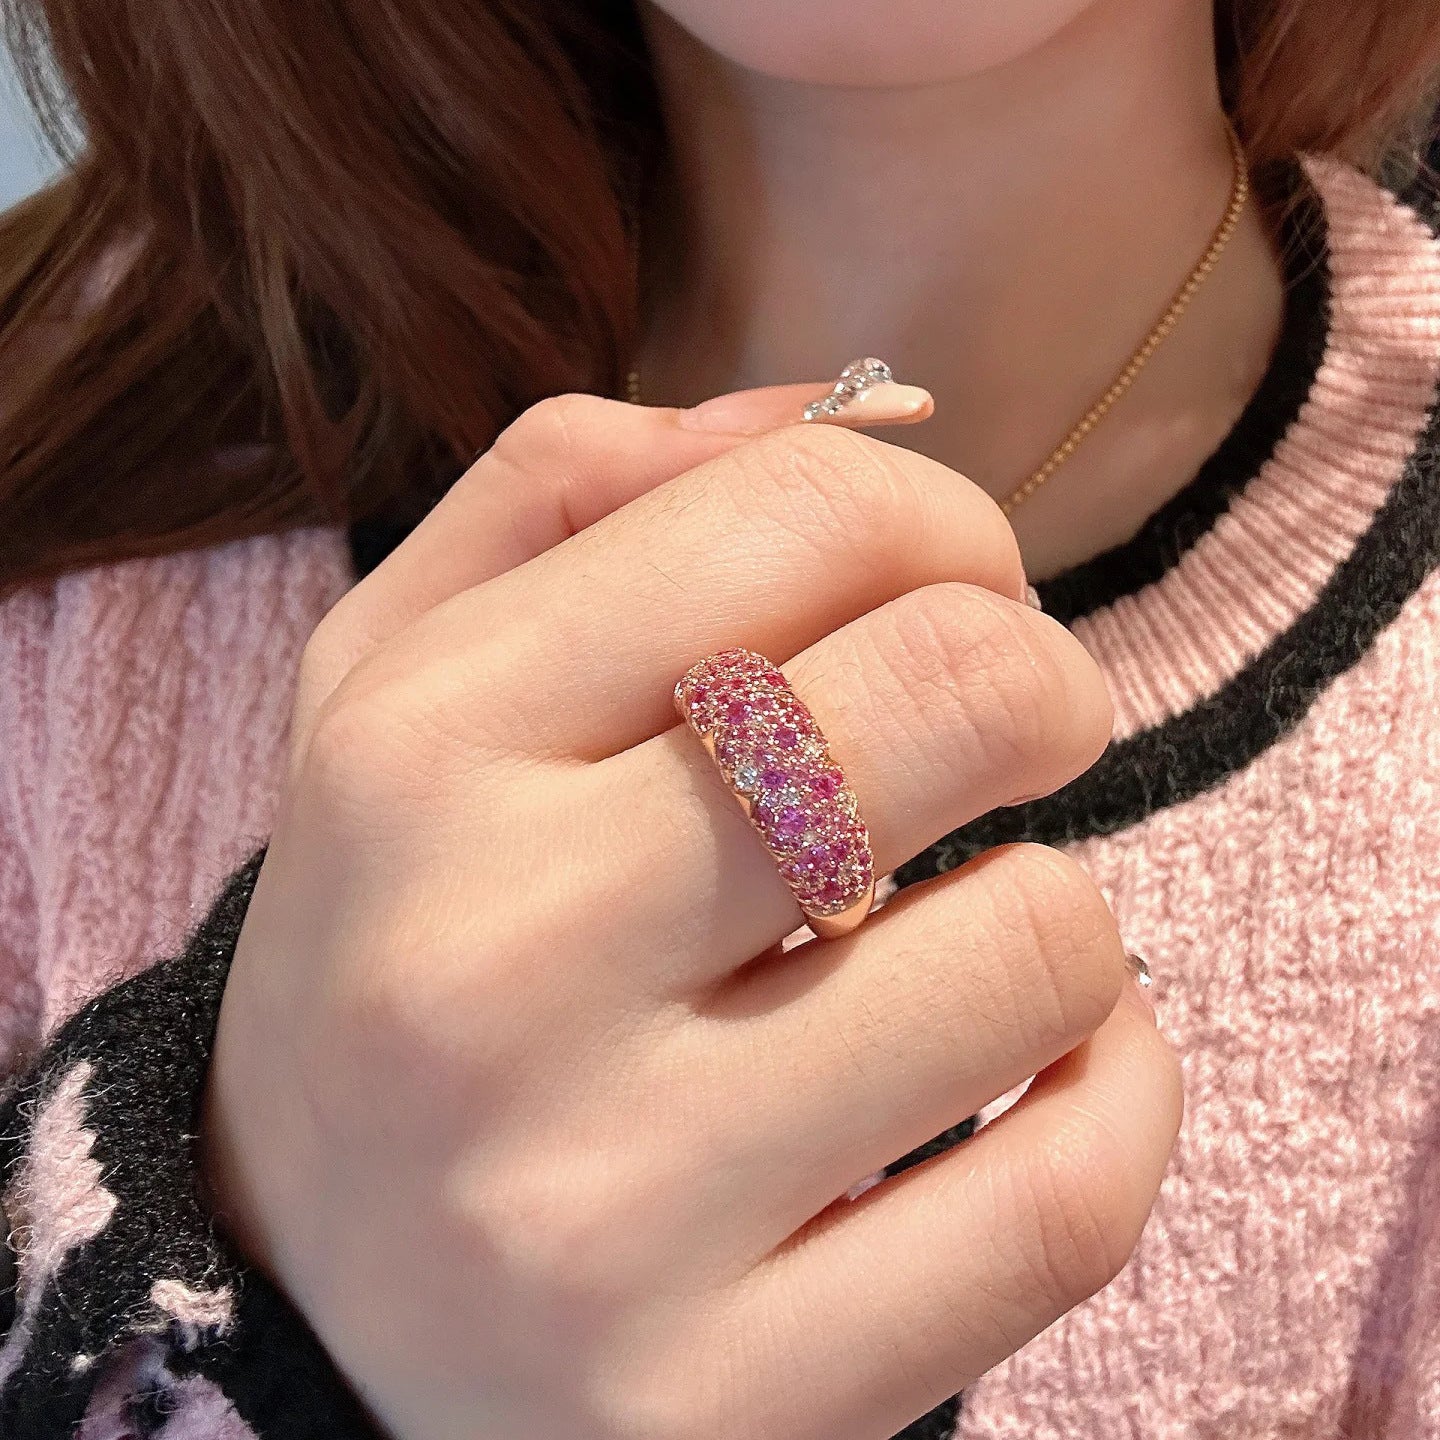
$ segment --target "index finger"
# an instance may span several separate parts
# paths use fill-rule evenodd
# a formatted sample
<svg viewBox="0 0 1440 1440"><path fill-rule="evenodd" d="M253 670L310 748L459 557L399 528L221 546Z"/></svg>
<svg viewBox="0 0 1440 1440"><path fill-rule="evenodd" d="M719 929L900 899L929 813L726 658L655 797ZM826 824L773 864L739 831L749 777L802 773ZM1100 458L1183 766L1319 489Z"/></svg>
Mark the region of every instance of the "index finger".
<svg viewBox="0 0 1440 1440"><path fill-rule="evenodd" d="M347 594L321 624L322 639L307 652L295 706L295 734L304 734L317 707L361 657L443 601L531 560L636 498L754 436L794 422L824 388L812 383L767 387L718 397L690 410L642 407L586 394L563 395L542 402L520 416L468 470L392 556ZM891 384L869 391L826 423L855 427L915 423L933 413L933 399L919 387Z"/></svg>

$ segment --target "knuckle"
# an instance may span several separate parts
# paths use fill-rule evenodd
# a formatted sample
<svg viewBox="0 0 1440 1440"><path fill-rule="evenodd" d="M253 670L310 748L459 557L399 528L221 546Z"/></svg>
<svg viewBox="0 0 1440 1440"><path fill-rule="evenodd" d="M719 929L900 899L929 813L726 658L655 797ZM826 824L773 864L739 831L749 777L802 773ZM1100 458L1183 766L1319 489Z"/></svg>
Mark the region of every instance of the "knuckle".
<svg viewBox="0 0 1440 1440"><path fill-rule="evenodd" d="M1047 641L1044 648L1058 692L1057 702L1069 720L1064 733L1070 737L1063 756L1067 772L1072 775L1082 773L1101 756L1111 741L1114 728L1114 707L1110 691L1099 664L1081 642L1065 628L1049 620L1041 620Z"/></svg>
<svg viewBox="0 0 1440 1440"><path fill-rule="evenodd" d="M352 700L341 689L323 703L314 720L305 753L304 772L308 783L324 797L336 798L348 795L360 779L374 776L373 759L378 727L369 708Z"/></svg>
<svg viewBox="0 0 1440 1440"><path fill-rule="evenodd" d="M1023 1187L1033 1221L1033 1249L1029 1258L1037 1291L1056 1311L1067 1311L1107 1286L1120 1274L1139 1240L1140 1228L1125 1195L1131 1183L1127 1174L1128 1150L1104 1126L1089 1120L1031 1153L1024 1165Z"/></svg>
<svg viewBox="0 0 1440 1440"><path fill-rule="evenodd" d="M357 598L365 586L363 582L334 605L322 618L311 634L301 654L296 674L296 696L322 697L336 685L364 647L362 600Z"/></svg>
<svg viewBox="0 0 1440 1440"><path fill-rule="evenodd" d="M522 1174L509 1166L485 1179L483 1186L452 1201L462 1225L493 1266L498 1264L526 1293L562 1305L574 1325L601 1331L605 1318L651 1282L656 1250L651 1245L664 1221L642 1164L634 1155L628 1173L622 1173L618 1161L584 1160L574 1147L555 1144L550 1164L528 1152Z"/></svg>
<svg viewBox="0 0 1440 1440"><path fill-rule="evenodd" d="M1032 1032L1053 1042L1078 1042L1098 1029L1114 1007L1123 979L1123 947L1114 915L1098 885L1076 861L1056 850L1041 845L1020 845L998 857L1003 877L996 894L1002 932L1010 938L1012 962L1006 969L1015 1008L1025 1014Z"/></svg>
<svg viewBox="0 0 1440 1440"><path fill-rule="evenodd" d="M321 619L311 634L303 650L300 663L302 672L308 667L312 668L327 666L348 649L353 627L350 620L354 590L337 602Z"/></svg>
<svg viewBox="0 0 1440 1440"><path fill-rule="evenodd" d="M330 1053L344 1061L330 1067L348 1093L338 1097L338 1104L354 1107L353 1087L343 1078L362 1074L383 1077L382 1094L369 1103L414 1116L416 1106L430 1107L436 1094L477 1097L499 1094L515 1077L527 1016L525 995L512 952L494 953L472 944L459 945L451 935L417 933L413 922L391 923L382 915L371 929L362 951L326 982L323 999ZM433 896L415 893L405 910L434 912Z"/></svg>
<svg viewBox="0 0 1440 1440"><path fill-rule="evenodd" d="M953 734L957 714L969 729L987 763L1008 769L1030 765L1046 745L1056 714L1063 714L1063 688L1054 662L1035 641L1015 608L986 591L955 583L926 586L889 607L888 659L898 693L917 719L937 735Z"/></svg>
<svg viewBox="0 0 1440 1440"><path fill-rule="evenodd" d="M380 1101L372 1108L371 1121L379 1121L383 1112L405 1112L420 1089L421 1095L454 1088L459 1078L450 1068L449 1057L436 1045L433 1018L437 1009L430 984L406 983L395 967L381 962L362 975L348 977L343 984L332 986L326 1001L328 1053L344 1065L330 1065L311 1087L323 1134L344 1133L356 1108L353 1085L335 1077L365 1074L380 1082Z"/></svg>
<svg viewBox="0 0 1440 1440"><path fill-rule="evenodd" d="M553 462L570 453L581 443L581 437L614 409L616 402L597 396L580 393L565 393L544 399L527 409L500 433L490 450L490 456L504 464L518 463L533 467L538 460Z"/></svg>
<svg viewBox="0 0 1440 1440"><path fill-rule="evenodd" d="M397 682L371 687L363 694L353 674L321 703L307 739L301 771L306 792L336 819L352 820L361 816L392 816L427 789L424 751L406 687Z"/></svg>
<svg viewBox="0 0 1440 1440"><path fill-rule="evenodd" d="M831 426L795 426L772 434L735 453L735 463L742 467L747 483L745 501L828 555L870 569L893 568L914 540L918 506L917 482L907 473L905 453L853 432Z"/></svg>
<svg viewBox="0 0 1440 1440"><path fill-rule="evenodd" d="M985 588L953 581L918 589L891 606L893 665L903 695L944 734L952 734L957 708L986 763L1051 789L1064 783L1094 763L1110 741L1114 712L1101 670L1081 644L1067 631Z"/></svg>
<svg viewBox="0 0 1440 1440"><path fill-rule="evenodd" d="M371 964L352 966L330 996L330 1011L335 1029L345 1049L357 1056L370 1056L374 1062L397 1056L418 1056L434 1048L427 1042L434 1033L433 1020L437 1005L434 965L418 965L413 972L382 959Z"/></svg>

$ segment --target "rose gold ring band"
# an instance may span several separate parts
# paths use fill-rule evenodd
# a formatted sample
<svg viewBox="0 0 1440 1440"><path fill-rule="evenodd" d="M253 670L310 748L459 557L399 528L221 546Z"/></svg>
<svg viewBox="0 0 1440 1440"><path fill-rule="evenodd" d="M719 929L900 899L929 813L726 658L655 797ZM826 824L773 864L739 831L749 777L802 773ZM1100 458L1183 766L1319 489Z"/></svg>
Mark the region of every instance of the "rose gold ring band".
<svg viewBox="0 0 1440 1440"><path fill-rule="evenodd" d="M871 911L875 892L874 860L868 832L858 813L856 797L831 755L819 726L778 668L754 652L736 648L710 656L690 669L675 687L676 709L717 764L724 781L770 851L814 933L821 938L836 938L855 929Z"/></svg>

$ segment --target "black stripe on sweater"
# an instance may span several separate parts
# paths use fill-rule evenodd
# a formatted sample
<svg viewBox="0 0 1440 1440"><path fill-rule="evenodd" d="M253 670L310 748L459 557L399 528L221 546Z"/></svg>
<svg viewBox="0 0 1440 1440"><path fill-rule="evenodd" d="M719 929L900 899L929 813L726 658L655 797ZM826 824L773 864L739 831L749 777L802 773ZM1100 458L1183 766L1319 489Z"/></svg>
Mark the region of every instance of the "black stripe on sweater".
<svg viewBox="0 0 1440 1440"><path fill-rule="evenodd" d="M1219 690L1181 714L1112 745L1096 766L1058 793L1021 807L996 811L956 831L903 868L896 877L903 886L941 873L998 844L1026 840L1058 845L1119 832L1159 811L1211 790L1248 765L1302 721L1317 698L1335 680L1356 665L1440 561L1440 412L1435 412L1402 477L1368 529L1324 587L1313 606Z"/></svg>
<svg viewBox="0 0 1440 1440"><path fill-rule="evenodd" d="M1324 358L1330 325L1330 283L1325 216L1319 196L1307 184L1297 190L1280 238L1286 277L1286 299L1280 334L1260 385L1231 430L1190 481L1146 521L1132 538L1036 586L1047 614L1067 625L1159 580L1216 524L1264 466L1302 410Z"/></svg>

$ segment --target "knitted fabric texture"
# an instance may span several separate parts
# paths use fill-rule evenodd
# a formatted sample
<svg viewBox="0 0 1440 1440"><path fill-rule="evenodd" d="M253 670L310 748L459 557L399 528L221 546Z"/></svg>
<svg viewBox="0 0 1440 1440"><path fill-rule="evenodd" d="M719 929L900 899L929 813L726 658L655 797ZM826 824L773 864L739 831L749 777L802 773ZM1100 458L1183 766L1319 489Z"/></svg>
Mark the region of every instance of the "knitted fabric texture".
<svg viewBox="0 0 1440 1440"><path fill-rule="evenodd" d="M1119 1279L969 1389L907 1428L904 1439L1431 1440L1440 1436L1440 678L1440 245L1423 215L1350 169L1315 160L1305 164L1323 244L1292 257L1286 329L1260 393L1194 482L1125 544L1040 588L1046 605L1095 653L1116 699L1116 741L1098 765L1059 795L983 817L902 869L902 885L933 875L998 842L1026 837L1069 847L1103 885L1131 945L1152 963L1160 1025L1182 1051L1188 1111L1175 1158L1140 1249ZM248 869L188 945L197 910L264 837L274 810L296 664L306 636L349 581L344 536L316 531L72 576L0 607L0 1070L25 1071L0 1118L0 1192L19 1239L19 1285L0 1357L0 1435L236 1440L365 1435L365 1422L299 1316L214 1239L196 1195L189 1137ZM974 1123L958 1125L888 1168L889 1175L964 1141Z"/></svg>
<svg viewBox="0 0 1440 1440"><path fill-rule="evenodd" d="M375 1433L303 1322L260 1275L248 1269L213 1232L200 1198L192 1138L198 1131L201 1096L230 960L262 857L257 854L234 876L181 955L117 986L64 1025L26 1081L0 1107L0 1172L10 1178L3 1199L19 1252L20 1281L12 1324L0 1353L0 1433L12 1440L68 1435L121 1437L163 1432L169 1439L277 1435L315 1440Z"/></svg>

